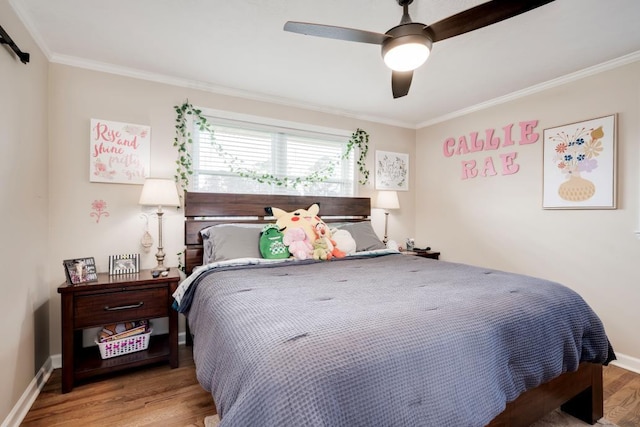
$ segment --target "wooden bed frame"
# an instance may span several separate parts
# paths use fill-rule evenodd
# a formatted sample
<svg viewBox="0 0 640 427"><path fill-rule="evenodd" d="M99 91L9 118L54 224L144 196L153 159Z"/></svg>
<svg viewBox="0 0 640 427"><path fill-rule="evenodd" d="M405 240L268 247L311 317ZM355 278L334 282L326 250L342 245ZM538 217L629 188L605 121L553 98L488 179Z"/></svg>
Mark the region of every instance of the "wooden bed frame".
<svg viewBox="0 0 640 427"><path fill-rule="evenodd" d="M186 192L185 197L185 272L190 275L194 267L202 264L203 251L202 240L199 232L204 228L212 225L224 223L273 223L274 219L266 215L265 207L277 207L287 211L306 208L314 203L320 204L320 213L326 223L333 220L346 221L360 221L370 219L370 198L298 196L245 194L203 193ZM594 424L604 415L602 365L583 362L577 371L566 373L521 395L514 401L507 404L506 409L488 425L492 427L505 426L528 426L559 407L564 411L590 424ZM187 328L188 344L191 337Z"/></svg>

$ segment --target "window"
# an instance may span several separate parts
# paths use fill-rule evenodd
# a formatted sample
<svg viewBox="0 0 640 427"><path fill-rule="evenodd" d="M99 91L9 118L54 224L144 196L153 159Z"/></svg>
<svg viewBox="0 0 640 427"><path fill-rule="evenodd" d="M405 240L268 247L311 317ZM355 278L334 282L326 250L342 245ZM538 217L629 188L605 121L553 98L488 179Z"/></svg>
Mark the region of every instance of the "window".
<svg viewBox="0 0 640 427"><path fill-rule="evenodd" d="M194 174L189 185L193 191L210 192L345 196L355 196L355 153L351 152L347 158L343 158L349 138L349 133L338 131L323 131L299 129L300 125L282 124L278 126L247 121L207 116L207 121L213 131L202 131L194 125L192 155ZM262 177L272 176L281 180L296 181L311 176L311 182L303 182L295 186L278 185ZM318 177L328 178L319 183Z"/></svg>

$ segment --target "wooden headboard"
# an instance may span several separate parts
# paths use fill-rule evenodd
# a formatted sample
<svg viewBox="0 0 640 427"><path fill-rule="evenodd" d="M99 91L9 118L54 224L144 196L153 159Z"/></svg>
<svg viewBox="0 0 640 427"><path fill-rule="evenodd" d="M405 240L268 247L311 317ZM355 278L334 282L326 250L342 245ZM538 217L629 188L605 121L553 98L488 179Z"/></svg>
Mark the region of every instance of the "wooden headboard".
<svg viewBox="0 0 640 427"><path fill-rule="evenodd" d="M185 192L185 274L190 274L195 266L202 265L203 253L202 239L199 231L214 224L229 223L272 223L276 221L266 213L265 207L277 207L286 211L291 211L301 208L307 208L316 202L320 207L320 214L325 222L338 221L361 221L369 218L371 209L370 198L360 197L293 196L283 195L238 194Z"/></svg>

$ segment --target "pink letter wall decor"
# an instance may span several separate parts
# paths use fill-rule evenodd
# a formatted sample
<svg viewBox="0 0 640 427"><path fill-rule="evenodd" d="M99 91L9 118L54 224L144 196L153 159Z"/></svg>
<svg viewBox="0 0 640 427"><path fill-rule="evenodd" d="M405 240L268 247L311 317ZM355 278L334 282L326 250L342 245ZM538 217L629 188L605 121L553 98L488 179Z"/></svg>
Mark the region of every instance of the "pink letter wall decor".
<svg viewBox="0 0 640 427"><path fill-rule="evenodd" d="M495 128L484 129L485 139L479 138L480 132L476 131L470 132L469 137L470 145L465 134L458 138L452 137L446 138L442 147L443 157L463 156L482 151L497 151L505 147L515 147L516 143L513 139L513 122L502 127L497 133ZM485 177L497 176L498 172L495 167L493 155L484 158L482 169L478 172L478 162L473 159L461 159L461 179L466 180L480 176ZM538 119L518 122L520 129L520 139L516 145L522 146L536 143L540 138L540 134L534 131L538 124ZM520 169L520 165L516 163L517 151L497 154L501 166L500 175L504 176L516 174Z"/></svg>

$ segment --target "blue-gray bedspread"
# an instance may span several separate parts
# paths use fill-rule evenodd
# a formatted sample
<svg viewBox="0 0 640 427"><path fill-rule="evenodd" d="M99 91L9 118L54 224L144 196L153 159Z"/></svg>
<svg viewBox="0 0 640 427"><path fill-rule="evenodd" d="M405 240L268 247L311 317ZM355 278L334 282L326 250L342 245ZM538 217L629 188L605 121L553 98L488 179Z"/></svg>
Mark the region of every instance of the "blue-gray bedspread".
<svg viewBox="0 0 640 427"><path fill-rule="evenodd" d="M296 263L209 270L193 283L191 307L184 306L194 338L194 356L198 380L212 394L221 418L221 427L264 426L484 426L523 392L568 371L575 371L582 360L606 364L612 357L601 321L580 296L568 288L549 281L500 271L404 255L391 255L326 262Z"/></svg>

